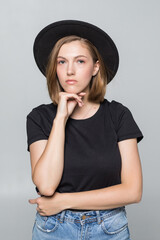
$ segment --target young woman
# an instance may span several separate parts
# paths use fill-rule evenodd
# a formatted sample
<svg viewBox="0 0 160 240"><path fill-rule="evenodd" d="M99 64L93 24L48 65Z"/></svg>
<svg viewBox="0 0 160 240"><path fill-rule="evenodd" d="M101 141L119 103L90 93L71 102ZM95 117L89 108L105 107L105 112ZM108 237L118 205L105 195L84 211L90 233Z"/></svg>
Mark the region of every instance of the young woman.
<svg viewBox="0 0 160 240"><path fill-rule="evenodd" d="M131 111L121 103L114 100L110 101L104 98L107 84L111 81L117 72L119 60L117 48L112 40L104 31L93 25L82 21L68 20L53 23L46 27L37 35L34 45L34 55L37 64L42 73L46 76L48 89L52 104L42 104L34 108L27 116L27 131L28 149L30 156L33 182L39 195L36 199L29 199L30 204L37 204L37 211L32 234L32 240L70 239L96 239L129 240L130 236L126 214L125 205L140 202L142 194L142 173L137 143L142 140L143 136L132 115Z"/></svg>

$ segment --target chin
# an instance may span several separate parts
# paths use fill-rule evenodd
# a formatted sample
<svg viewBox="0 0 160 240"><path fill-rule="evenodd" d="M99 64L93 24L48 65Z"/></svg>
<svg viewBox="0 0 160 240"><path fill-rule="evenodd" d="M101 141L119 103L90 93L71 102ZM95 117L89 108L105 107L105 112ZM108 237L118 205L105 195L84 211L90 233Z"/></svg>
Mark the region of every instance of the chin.
<svg viewBox="0 0 160 240"><path fill-rule="evenodd" d="M70 93L78 94L78 93L82 92L82 91L74 89L64 89L65 92Z"/></svg>
<svg viewBox="0 0 160 240"><path fill-rule="evenodd" d="M67 90L69 89L65 90L64 88L64 91L68 93L72 93L77 94L78 92L74 90Z"/></svg>
<svg viewBox="0 0 160 240"><path fill-rule="evenodd" d="M66 88L63 88L65 92L70 93L78 94L82 92L87 92L88 88L87 87L80 89L79 89L75 87L70 87Z"/></svg>

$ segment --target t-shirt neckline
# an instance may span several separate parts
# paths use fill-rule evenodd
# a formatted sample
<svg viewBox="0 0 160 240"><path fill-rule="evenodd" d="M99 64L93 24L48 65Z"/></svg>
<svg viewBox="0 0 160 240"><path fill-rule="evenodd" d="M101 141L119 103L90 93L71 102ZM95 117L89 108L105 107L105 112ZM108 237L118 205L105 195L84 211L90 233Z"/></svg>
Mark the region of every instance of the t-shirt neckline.
<svg viewBox="0 0 160 240"><path fill-rule="evenodd" d="M75 119L70 117L67 119L73 122L81 122L88 121L92 120L98 116L101 111L103 103L104 103L104 99L103 102L100 102L100 105L98 109L94 114L94 115L91 116L91 117L83 119Z"/></svg>

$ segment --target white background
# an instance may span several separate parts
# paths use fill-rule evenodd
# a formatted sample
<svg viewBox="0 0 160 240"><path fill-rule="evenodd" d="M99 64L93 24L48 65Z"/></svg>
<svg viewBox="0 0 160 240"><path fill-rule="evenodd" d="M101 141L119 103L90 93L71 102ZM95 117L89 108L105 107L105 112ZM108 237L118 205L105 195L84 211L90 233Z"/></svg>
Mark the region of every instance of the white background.
<svg viewBox="0 0 160 240"><path fill-rule="evenodd" d="M144 186L143 198L140 203L127 206L128 217L132 240L158 240L159 224L159 216L158 216L160 196L159 185L159 169L160 165L159 152L159 124L160 120L159 109L159 69L160 63L159 58L160 50L159 46L160 40L159 28L160 16L160 2L157 0L123 0L119 1L111 0L103 0L99 1L91 0L83 0L79 1L69 0L60 0L56 1L52 0L31 0L23 1L17 0L13 1L9 0L1 1L0 12L0 102L1 109L0 128L1 139L0 148L1 153L0 168L0 206L1 210L0 239L25 240L31 239L31 233L35 215L36 205L30 205L27 199L37 197L31 178L30 157L27 151L26 124L26 116L33 108L43 103L50 103L51 101L47 92L46 81L44 77L38 69L34 61L32 48L35 37L42 28L55 21L67 19L74 19L87 21L98 26L106 31L114 40L119 50L120 58L120 63L118 72L115 78L107 87L106 97L109 101L113 99L120 102L128 107L131 111L145 138L138 145L143 168Z"/></svg>

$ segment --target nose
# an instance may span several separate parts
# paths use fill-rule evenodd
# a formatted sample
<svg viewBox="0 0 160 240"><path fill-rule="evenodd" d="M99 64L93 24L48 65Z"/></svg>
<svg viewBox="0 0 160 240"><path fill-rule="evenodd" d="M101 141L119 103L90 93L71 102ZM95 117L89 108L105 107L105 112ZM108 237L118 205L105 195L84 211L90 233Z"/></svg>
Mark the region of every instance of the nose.
<svg viewBox="0 0 160 240"><path fill-rule="evenodd" d="M69 62L67 68L67 74L68 76L76 74L75 73L74 64L71 62Z"/></svg>

